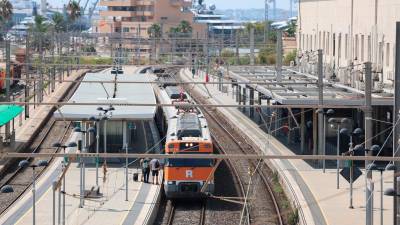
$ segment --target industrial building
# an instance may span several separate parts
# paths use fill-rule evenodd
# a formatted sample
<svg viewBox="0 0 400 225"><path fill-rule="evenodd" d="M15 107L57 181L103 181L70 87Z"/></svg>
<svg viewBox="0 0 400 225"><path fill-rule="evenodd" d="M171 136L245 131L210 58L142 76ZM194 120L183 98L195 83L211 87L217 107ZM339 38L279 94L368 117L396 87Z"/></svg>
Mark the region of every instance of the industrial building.
<svg viewBox="0 0 400 225"><path fill-rule="evenodd" d="M324 54L325 72L325 78L339 81L346 85L362 90L364 85L362 73L362 64L367 61L372 61L374 86L375 91L392 93L394 82L395 36L395 29L396 21L400 21L400 16L398 12L400 9L400 2L396 0L333 0L329 1L317 0L312 1L299 1L298 39L298 48L303 71L313 71L315 68L314 52L318 49L323 49Z"/></svg>

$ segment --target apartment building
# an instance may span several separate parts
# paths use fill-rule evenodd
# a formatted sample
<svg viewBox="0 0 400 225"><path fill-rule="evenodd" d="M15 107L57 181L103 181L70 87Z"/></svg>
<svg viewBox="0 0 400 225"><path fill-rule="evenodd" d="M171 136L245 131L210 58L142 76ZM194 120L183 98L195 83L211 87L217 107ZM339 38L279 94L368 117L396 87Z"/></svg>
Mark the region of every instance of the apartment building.
<svg viewBox="0 0 400 225"><path fill-rule="evenodd" d="M101 18L98 23L98 32L102 33L119 32L134 34L135 35L140 33L145 38L147 34L147 28L156 23L163 25L163 30L166 31L171 27L176 25L183 20L192 21L192 14L190 10L191 6L191 1L183 0L100 0L100 6L106 6L107 10L100 11L100 16Z"/></svg>
<svg viewBox="0 0 400 225"><path fill-rule="evenodd" d="M301 0L299 4L298 37L298 47L302 62L306 61L311 63L317 49L323 49L324 54L325 72L325 78L337 78L343 83L356 88L362 88L363 79L362 72L362 64L367 61L371 61L373 64L375 89L387 89L390 91L393 87L395 56L395 33L396 21L400 21L400 0Z"/></svg>
<svg viewBox="0 0 400 225"><path fill-rule="evenodd" d="M164 33L170 30L171 27L176 27L181 21L185 20L191 23L193 22L193 14L191 10L192 4L191 0L100 0L100 6L106 7L106 10L100 10L100 19L94 23L93 31L97 33L103 33L107 34L112 33L119 33L129 38L129 37L133 39L138 37L145 38L149 37L147 30L153 24L159 24ZM124 49L131 52L136 52L140 51L140 56L141 58L149 56L152 50L150 45L145 43L141 43L140 47L136 44L124 44ZM207 29L205 26L198 24L192 24L194 32L203 32ZM107 42L107 38L102 38L102 42Z"/></svg>

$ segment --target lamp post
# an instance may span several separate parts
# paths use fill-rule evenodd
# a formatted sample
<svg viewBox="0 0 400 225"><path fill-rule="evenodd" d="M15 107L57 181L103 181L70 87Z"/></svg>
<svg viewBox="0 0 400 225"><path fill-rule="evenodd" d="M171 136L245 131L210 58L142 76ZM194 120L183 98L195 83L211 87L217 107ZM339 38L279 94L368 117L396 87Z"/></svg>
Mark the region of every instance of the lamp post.
<svg viewBox="0 0 400 225"><path fill-rule="evenodd" d="M65 188L65 175L63 178L62 184L63 182L62 188L63 189L59 191L59 199L58 204L59 202L58 213L58 224L62 224L65 225ZM55 148L62 148L65 155L66 151L66 148L72 148L77 147L77 144L75 142L71 142L66 145L62 145L61 143L57 142L58 143L53 143L52 147ZM62 170L64 170L66 165L67 160L65 159L67 158L63 157L62 168ZM62 217L61 214L61 193L63 193L62 199L63 205Z"/></svg>
<svg viewBox="0 0 400 225"><path fill-rule="evenodd" d="M128 175L128 168L129 164L128 159L128 155L125 160L126 161L125 176L125 185L126 183L125 187L126 191L125 189L126 193L125 200L128 201L128 186L129 182ZM126 154L128 154L128 147L127 143L124 143L124 147L125 147ZM126 129L125 126L124 129Z"/></svg>
<svg viewBox="0 0 400 225"><path fill-rule="evenodd" d="M389 196L396 197L397 200L400 196L400 192L399 191L392 188L389 188L384 191L384 195ZM397 181L398 183L400 178L398 176L397 178ZM396 217L398 215L395 215L395 219Z"/></svg>
<svg viewBox="0 0 400 225"><path fill-rule="evenodd" d="M325 113L324 109L319 109L315 112L320 113L324 114L323 115L323 122L324 120L323 129L323 138L322 136L323 142L323 147L324 145L323 152L324 157L326 154L326 131L327 125L326 127L327 121L327 117L330 116L331 116L336 112L332 109L328 109ZM326 160L324 159L322 160L323 168L323 173L327 172L326 171Z"/></svg>
<svg viewBox="0 0 400 225"><path fill-rule="evenodd" d="M102 115L102 120L104 120L104 153L107 153L107 120L111 118L112 116L112 111L116 110L115 109L114 107L110 105L108 108L98 107L97 110L103 112ZM107 160L107 159L105 156L104 161L105 165Z"/></svg>
<svg viewBox="0 0 400 225"><path fill-rule="evenodd" d="M38 167L46 167L48 164L49 163L45 160L40 160L35 164L30 165L29 161L25 160L21 160L18 165L20 168L24 168L31 167L32 169L32 214L33 212L32 224L35 225L36 223L35 205L36 199L36 189L35 185L36 181L36 176L35 169Z"/></svg>
<svg viewBox="0 0 400 225"><path fill-rule="evenodd" d="M99 159L98 154L99 154L100 136L100 122L101 120L96 118L96 117L93 116L89 118L89 120L95 122L96 132L96 156L95 160L96 168L96 185L98 188L99 184L98 182L99 174Z"/></svg>
<svg viewBox="0 0 400 225"><path fill-rule="evenodd" d="M85 163L83 157L79 157L80 165L80 202L79 207L82 208L84 204L84 200L85 182ZM82 135L82 152L87 153L88 151L88 146L86 142L87 134L89 133L93 133L96 131L95 128L91 127L89 129L85 130L81 129L80 127L76 127L75 129L74 127L74 132L81 133Z"/></svg>
<svg viewBox="0 0 400 225"><path fill-rule="evenodd" d="M364 131L360 128L357 128L352 131L354 132L350 132L349 129L345 128L342 128L339 133L347 136L350 137L349 150L346 154L349 155L354 155L353 141L353 137L356 137L362 134L363 132ZM353 206L353 166L353 161L350 161L350 184L350 204L349 208L351 209L355 208Z"/></svg>
<svg viewBox="0 0 400 225"><path fill-rule="evenodd" d="M330 118L328 121L328 123L332 125L331 126L333 129L336 124L337 128L337 135L336 152L338 157L340 154L340 131L342 127L346 127L347 126L345 125L350 123L349 119L345 118L343 118L339 121L338 122L337 118ZM339 173L340 167L340 162L341 161L337 160L336 169L337 188L338 190L339 188L339 183L340 177Z"/></svg>
<svg viewBox="0 0 400 225"><path fill-rule="evenodd" d="M396 197L400 197L399 196L397 193L395 196L396 191L392 188L390 188L384 191L384 195ZM396 167L394 163L390 163L386 166L385 170L388 171L393 171L395 172L397 167ZM393 224L396 222L394 221L393 221L394 223ZM381 212L382 213L383 209ZM396 214L395 217L396 219ZM382 222L383 218L381 221ZM383 205L383 202L382 203Z"/></svg>
<svg viewBox="0 0 400 225"><path fill-rule="evenodd" d="M385 167L379 167L374 163L372 163L368 165L367 168L368 171L379 171L380 173L380 187L381 191L380 202L380 225L383 225L383 192L384 194L383 185L383 171L388 170L394 170L389 165L390 165L394 166L393 164L389 164ZM389 166L389 169L388 167Z"/></svg>

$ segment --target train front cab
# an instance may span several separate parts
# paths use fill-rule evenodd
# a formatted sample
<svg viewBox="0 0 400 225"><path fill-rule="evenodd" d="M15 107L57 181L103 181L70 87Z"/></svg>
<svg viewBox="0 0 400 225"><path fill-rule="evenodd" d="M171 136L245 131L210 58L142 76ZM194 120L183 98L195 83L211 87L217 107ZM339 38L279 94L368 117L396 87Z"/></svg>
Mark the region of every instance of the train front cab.
<svg viewBox="0 0 400 225"><path fill-rule="evenodd" d="M199 198L207 196L208 193L214 193L214 183L213 176L215 160L211 159L178 159L168 159L165 161L164 176L164 188L167 198ZM212 142L203 142L197 143L181 141L177 141L173 143L167 143L166 148L166 154L209 154L213 153ZM204 192L201 191L204 185Z"/></svg>

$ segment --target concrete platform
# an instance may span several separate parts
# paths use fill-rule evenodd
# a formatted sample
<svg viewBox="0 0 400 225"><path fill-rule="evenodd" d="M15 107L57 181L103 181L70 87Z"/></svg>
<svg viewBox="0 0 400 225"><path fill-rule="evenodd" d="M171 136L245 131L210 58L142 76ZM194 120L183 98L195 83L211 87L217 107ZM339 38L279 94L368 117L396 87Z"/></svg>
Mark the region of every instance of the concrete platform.
<svg viewBox="0 0 400 225"><path fill-rule="evenodd" d="M35 136L37 131L48 118L53 106L46 105L36 106L30 105L29 109L29 113L30 117L26 119L22 119L24 112L21 113L18 119L15 119L14 123L15 129L15 141L12 145L1 148L0 150L5 152L18 151L23 148L24 148L26 143ZM59 101L68 89L75 83L69 82L60 83L56 82L55 91L51 93L44 91L44 95L43 102L55 102ZM80 70L76 71L73 71L67 79L72 80L76 79L83 74L87 72L87 70ZM3 167L6 160L0 159L0 172ZM33 98L29 101L33 102ZM12 122L11 127L12 129Z"/></svg>
<svg viewBox="0 0 400 225"><path fill-rule="evenodd" d="M125 167L121 164L117 165L109 163L106 174L103 174L103 168L99 168L99 172L100 178L99 183L100 191L103 195L98 198L86 199L85 204L83 208L79 208L80 178L80 169L77 162L73 162L66 173L65 218L65 224L94 224L98 225L127 224L151 224L155 217L158 209L157 205L161 195L161 186L157 185L147 184L133 181L133 173L139 172L133 165L128 171L128 200L126 201ZM55 223L60 224L62 216L59 211L63 207L59 207L59 201L62 197L58 190L55 193L55 197L53 197L53 182L60 178L62 170L62 158L56 158L37 180L36 191L36 224L53 224L53 215L55 215ZM32 192L29 188L8 210L1 215L0 220L0 224L32 224L33 211L32 206ZM152 148L153 145L158 146L159 137L154 132L154 124L150 123L147 129L143 123L141 123L142 130L135 139L135 145L132 147L137 147L136 151L145 151ZM93 164L88 164L85 171L85 189L87 190L96 184L95 178L96 170ZM45 107L37 116L33 121L40 122L44 120L40 115L50 111L50 108ZM83 137L78 133L73 133L66 143L72 141L76 142ZM66 149L67 152L73 152L77 150L76 148ZM162 171L159 177L159 183L162 183ZM130 68L134 72L141 68ZM53 98L47 101L56 101L59 99ZM55 214L52 212L55 208Z"/></svg>
<svg viewBox="0 0 400 225"><path fill-rule="evenodd" d="M340 188L336 190L336 170L328 169L325 174L319 169L315 169L305 162L301 160L272 160L267 162L279 172L281 181L289 198L299 207L300 223L310 225L346 225L365 224L365 178L363 174L354 184L354 209L349 209L349 185L345 179L340 176ZM245 138L259 147L263 151L259 154L284 155L292 155L294 153L272 136L266 133L256 124L236 108L216 108L224 115L235 125L237 130L243 133ZM232 90L230 85L226 85L228 89L227 93L222 93L217 90L217 85L207 85L206 89L204 85L196 85L195 90L208 97L211 104L237 104L231 94ZM382 190L380 190L380 176L379 172L374 172L373 176L375 184L374 203L374 224L380 224L380 195ZM393 224L393 198L385 196L383 198L384 219L383 224ZM205 73L201 73L193 79L190 71L186 69L181 71L180 75L186 81L204 81ZM384 172L384 185L383 190L393 185L393 172Z"/></svg>
<svg viewBox="0 0 400 225"><path fill-rule="evenodd" d="M86 199L83 208L79 208L79 183L80 169L77 163L72 163L66 175L66 183L65 212L66 224L94 224L98 225L127 224L151 224L155 217L158 209L157 205L161 195L161 185L154 185L140 182L140 173L138 182L133 181L133 173L141 172L135 168L129 168L128 173L129 182L128 185L128 201L126 201L125 176L125 170L124 166L107 168L107 172L104 176L102 168L99 169L100 179L99 185L102 196L99 198ZM59 200L60 196L57 190L53 199L52 183L60 178L62 159L58 157L38 180L36 188L36 224L53 224L53 207L55 211L55 218L56 224L62 216L59 215ZM8 210L0 217L0 224L10 225L13 224L32 224L32 194L30 189ZM95 185L95 167L86 168L86 189L90 189L90 187ZM73 133L70 140L75 140L79 134ZM159 183L162 183L162 171L159 178ZM73 152L77 150L73 148L66 151ZM53 200L55 201L55 206L53 206Z"/></svg>

